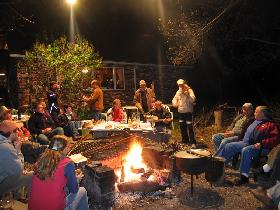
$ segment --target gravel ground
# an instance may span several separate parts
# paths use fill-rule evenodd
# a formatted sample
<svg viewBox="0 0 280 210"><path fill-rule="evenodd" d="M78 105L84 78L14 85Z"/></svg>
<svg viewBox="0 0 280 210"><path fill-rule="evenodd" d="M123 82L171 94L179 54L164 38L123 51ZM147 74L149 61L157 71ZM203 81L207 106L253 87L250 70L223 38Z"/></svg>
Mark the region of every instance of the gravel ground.
<svg viewBox="0 0 280 210"><path fill-rule="evenodd" d="M134 209L164 210L179 209L218 209L233 210L238 209L251 210L255 209L264 210L261 203L255 199L250 191L258 186L266 186L268 182L267 178L261 179L259 183L254 183L252 179L251 179L249 184L240 187L236 187L231 184L233 180L239 176L239 172L230 168L225 168L225 182L221 184L215 184L211 187L204 177L204 174L199 175L198 179L194 178L194 193L191 197L190 190L190 175L182 174L182 178L181 182L172 186L164 191L158 191L144 194L142 193L116 193L115 206L108 209L123 210ZM213 127L208 127L203 129L197 129L196 134L199 144L207 147L209 151L213 151L211 136L223 129L218 130ZM180 138L180 134L175 123L175 128L170 143L176 143ZM27 163L25 169L31 170L33 166ZM104 207L93 208L96 209L107 209Z"/></svg>

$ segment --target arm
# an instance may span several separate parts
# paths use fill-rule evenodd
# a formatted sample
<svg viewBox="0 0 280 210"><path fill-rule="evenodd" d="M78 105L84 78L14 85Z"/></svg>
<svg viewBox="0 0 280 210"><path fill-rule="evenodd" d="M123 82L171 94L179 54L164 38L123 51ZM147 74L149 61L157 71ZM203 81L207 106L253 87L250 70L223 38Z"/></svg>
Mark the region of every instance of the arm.
<svg viewBox="0 0 280 210"><path fill-rule="evenodd" d="M6 157L3 159L3 163L5 163L5 166L0 166L3 167L7 166L7 168L5 170L8 176L19 176L22 174L24 166L24 158L21 152L16 150L13 146L12 144L8 144L7 147L8 148L4 151L3 157Z"/></svg>
<svg viewBox="0 0 280 210"><path fill-rule="evenodd" d="M173 99L172 100L172 104L174 107L178 107L179 104L178 100L179 102L179 92L177 91Z"/></svg>
<svg viewBox="0 0 280 210"><path fill-rule="evenodd" d="M42 130L38 128L37 128L36 124L38 124L36 121L35 123L36 119L34 118L34 114L33 117L32 115L28 122L28 126L30 130L31 133L34 134L42 134Z"/></svg>
<svg viewBox="0 0 280 210"><path fill-rule="evenodd" d="M79 186L77 180L75 171L75 167L73 163L74 162L71 162L67 164L65 168L64 174L67 180L67 186L70 193L77 193L79 188Z"/></svg>
<svg viewBox="0 0 280 210"><path fill-rule="evenodd" d="M100 92L96 89L94 89L92 94L90 95L92 96L86 97L85 95L84 99L83 97L84 101L88 102L91 101L95 102L100 96Z"/></svg>
<svg viewBox="0 0 280 210"><path fill-rule="evenodd" d="M191 102L194 103L195 103L196 98L194 92L190 87L187 92L188 92L188 96Z"/></svg>
<svg viewBox="0 0 280 210"><path fill-rule="evenodd" d="M134 97L133 101L136 107L137 107L140 112L143 112L142 106L140 102L140 98L139 91L136 91Z"/></svg>
<svg viewBox="0 0 280 210"><path fill-rule="evenodd" d="M271 149L277 145L278 144L279 144L280 139L279 134L279 130L278 126L274 123L270 123L269 127L268 136L268 137L260 141L261 145L262 148Z"/></svg>

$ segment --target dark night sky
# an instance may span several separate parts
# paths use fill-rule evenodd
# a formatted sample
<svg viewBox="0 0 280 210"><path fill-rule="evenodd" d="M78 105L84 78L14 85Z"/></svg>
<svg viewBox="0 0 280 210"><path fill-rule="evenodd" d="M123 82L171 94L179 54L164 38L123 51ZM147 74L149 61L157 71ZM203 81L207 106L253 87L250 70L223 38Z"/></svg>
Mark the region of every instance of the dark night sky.
<svg viewBox="0 0 280 210"><path fill-rule="evenodd" d="M131 0L78 0L78 4L75 7L75 16L78 29L81 35L91 41L102 57L106 60L127 61L149 63L157 63L157 55L158 51L164 52L162 38L158 30L158 20L159 16L157 0L143 0L139 1ZM46 1L40 0L26 0L22 10L26 16L33 15L34 24L26 24L24 27L9 35L9 46L11 50L18 50L30 48L36 39L42 39L46 33L49 38L56 38L64 34L69 36L69 19L70 9L64 0L50 0Z"/></svg>
<svg viewBox="0 0 280 210"><path fill-rule="evenodd" d="M278 69L280 65L280 50L279 46L280 40L280 27L279 0L273 0L266 2L262 0L249 0L245 1L222 21L217 26L205 40L203 54L195 68L200 74L205 76L205 89L201 89L200 78L197 78L197 87L203 94L207 94L207 80L215 82L215 75L222 78L223 88L223 100L233 100L239 102L244 100L244 94L250 100L254 99L257 101L265 97L279 98L276 90L279 83ZM159 63L160 59L164 64L168 64L163 38L158 30L158 20L161 16L160 7L162 5L165 17L173 14L173 7L175 0L78 0L75 10L76 21L80 34L91 42L103 58L105 60L147 63ZM45 41L52 41L62 35L69 35L69 23L70 9L64 0L14 0L22 3L17 5L22 14L34 20L35 24L26 24L8 36L9 49L13 52L22 52L26 49L30 49L36 40ZM185 0L185 7L189 9L188 4L202 2L205 6L209 0ZM272 42L277 44L268 44L264 41Z"/></svg>

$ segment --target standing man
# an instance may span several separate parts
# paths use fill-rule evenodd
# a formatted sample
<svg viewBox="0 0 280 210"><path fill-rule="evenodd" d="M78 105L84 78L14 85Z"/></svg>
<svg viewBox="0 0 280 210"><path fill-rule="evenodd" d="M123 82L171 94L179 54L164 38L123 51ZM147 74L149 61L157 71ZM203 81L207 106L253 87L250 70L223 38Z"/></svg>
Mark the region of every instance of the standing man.
<svg viewBox="0 0 280 210"><path fill-rule="evenodd" d="M133 101L135 105L138 109L140 113L142 118L143 118L143 114L149 112L151 109L152 99L154 96L155 98L154 93L151 89L146 87L146 82L143 80L142 79L139 83L140 88L135 92L134 99Z"/></svg>
<svg viewBox="0 0 280 210"><path fill-rule="evenodd" d="M99 85L99 81L95 80L92 80L91 85L91 86L93 89L93 91L91 95L89 96L83 96L83 100L88 103L89 106L91 111L92 111L92 119L98 120L101 119L101 113L104 108L103 101L103 92L100 87Z"/></svg>
<svg viewBox="0 0 280 210"><path fill-rule="evenodd" d="M179 79L177 82L179 89L176 93L172 101L173 106L177 108L178 108L179 116L179 121L182 139L182 142L186 144L188 143L192 145L192 147L195 147L196 142L193 129L193 109L196 98L194 92L186 83L183 79Z"/></svg>
<svg viewBox="0 0 280 210"><path fill-rule="evenodd" d="M48 105L49 111L52 117L56 124L58 124L59 107L58 100L58 96L59 98L57 91L58 91L60 87L58 83L56 82L51 82L50 85L50 87L47 93Z"/></svg>

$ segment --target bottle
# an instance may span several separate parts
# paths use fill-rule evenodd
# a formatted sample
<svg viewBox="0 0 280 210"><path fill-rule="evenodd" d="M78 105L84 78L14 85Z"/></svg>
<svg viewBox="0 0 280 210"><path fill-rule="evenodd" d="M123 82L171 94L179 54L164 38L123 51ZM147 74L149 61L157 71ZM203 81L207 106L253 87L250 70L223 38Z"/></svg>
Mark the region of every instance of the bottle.
<svg viewBox="0 0 280 210"><path fill-rule="evenodd" d="M123 111L123 116L122 123L127 124L128 123L127 118L127 116L126 111Z"/></svg>
<svg viewBox="0 0 280 210"><path fill-rule="evenodd" d="M17 113L18 117L18 120L21 120L21 113L19 108Z"/></svg>
<svg viewBox="0 0 280 210"><path fill-rule="evenodd" d="M131 125L132 122L130 117L128 120L128 125Z"/></svg>

